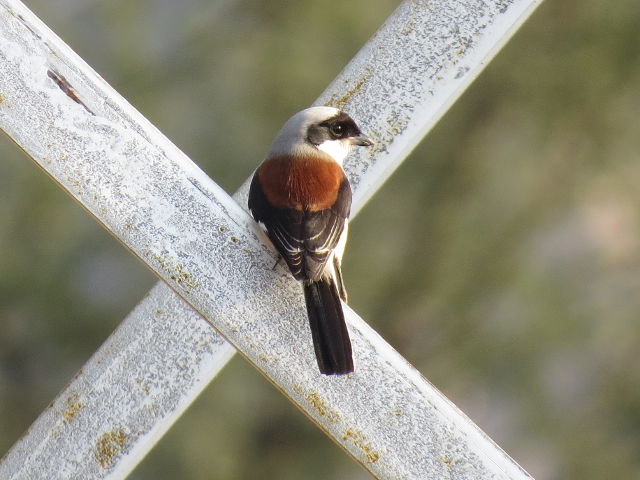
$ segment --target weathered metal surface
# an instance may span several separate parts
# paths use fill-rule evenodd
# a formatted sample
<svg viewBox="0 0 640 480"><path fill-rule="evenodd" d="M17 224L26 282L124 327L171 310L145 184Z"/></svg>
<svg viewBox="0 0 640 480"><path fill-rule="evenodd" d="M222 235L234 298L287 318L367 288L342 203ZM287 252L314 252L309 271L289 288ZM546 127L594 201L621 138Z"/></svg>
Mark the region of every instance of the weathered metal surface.
<svg viewBox="0 0 640 480"><path fill-rule="evenodd" d="M241 353L357 460L378 478L528 478L527 474L349 309L347 315L355 352L356 373L342 378L320 376L317 372L300 289L284 270L271 270L275 257L244 210L246 185L231 199L113 90L18 1L0 0L0 126L45 170L239 349ZM126 475L232 355L234 350L167 286L159 283L135 309L0 464L0 478L120 478ZM538 0L404 2L318 101L346 108L378 142L378 148L352 157L346 165L354 187L356 213L534 8Z"/></svg>

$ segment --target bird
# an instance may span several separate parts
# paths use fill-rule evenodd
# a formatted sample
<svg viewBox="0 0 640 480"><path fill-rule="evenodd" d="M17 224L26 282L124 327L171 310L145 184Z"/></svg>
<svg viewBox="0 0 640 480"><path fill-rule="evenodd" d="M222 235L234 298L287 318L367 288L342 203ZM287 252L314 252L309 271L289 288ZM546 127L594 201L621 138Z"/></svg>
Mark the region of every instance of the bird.
<svg viewBox="0 0 640 480"><path fill-rule="evenodd" d="M286 263L294 278L302 283L308 317L318 368L324 375L342 375L354 372L352 348L341 301L348 302L341 270L342 257L346 243L352 196L350 184L343 168L343 161L355 146L372 146L374 141L362 133L355 121L344 111L329 106L316 106L299 111L287 121L276 136L266 157L254 173L249 189L248 206L254 218L263 228L280 256Z"/></svg>

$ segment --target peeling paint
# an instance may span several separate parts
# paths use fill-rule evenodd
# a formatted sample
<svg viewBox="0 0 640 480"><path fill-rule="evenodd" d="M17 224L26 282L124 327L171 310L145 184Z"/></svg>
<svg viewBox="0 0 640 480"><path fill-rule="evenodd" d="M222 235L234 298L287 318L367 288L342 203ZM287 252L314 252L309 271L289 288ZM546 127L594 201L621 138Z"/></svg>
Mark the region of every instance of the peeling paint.
<svg viewBox="0 0 640 480"><path fill-rule="evenodd" d="M53 70L49 69L47 72L47 76L52 79L57 86L70 98L75 102L84 107L86 111L93 115L95 115L87 106L84 102L81 101L74 90L64 76L57 72Z"/></svg>

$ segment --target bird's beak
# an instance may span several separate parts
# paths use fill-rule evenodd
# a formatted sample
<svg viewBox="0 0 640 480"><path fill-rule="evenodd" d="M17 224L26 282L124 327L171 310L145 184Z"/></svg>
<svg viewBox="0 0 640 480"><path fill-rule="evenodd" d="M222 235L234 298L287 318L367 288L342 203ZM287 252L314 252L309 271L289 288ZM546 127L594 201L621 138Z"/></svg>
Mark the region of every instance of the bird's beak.
<svg viewBox="0 0 640 480"><path fill-rule="evenodd" d="M374 143L371 139L364 135L360 135L355 137L350 137L349 140L352 145L359 146L370 146L374 145Z"/></svg>

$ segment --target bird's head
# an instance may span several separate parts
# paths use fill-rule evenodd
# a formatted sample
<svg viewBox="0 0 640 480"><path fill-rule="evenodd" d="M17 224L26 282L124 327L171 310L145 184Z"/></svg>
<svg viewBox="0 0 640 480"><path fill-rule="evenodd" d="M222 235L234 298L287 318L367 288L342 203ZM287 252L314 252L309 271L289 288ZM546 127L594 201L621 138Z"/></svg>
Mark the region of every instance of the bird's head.
<svg viewBox="0 0 640 480"><path fill-rule="evenodd" d="M369 146L374 144L367 136L363 135L360 129L352 118L347 114L335 108L322 106L308 108L299 112L290 118L282 128L272 145L269 156L287 155L304 156L313 155L315 151L319 150L329 155L337 162L341 164L354 146Z"/></svg>

